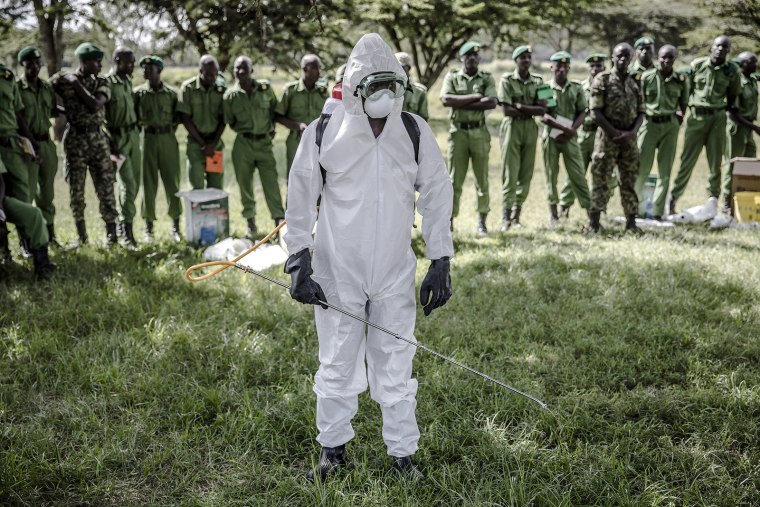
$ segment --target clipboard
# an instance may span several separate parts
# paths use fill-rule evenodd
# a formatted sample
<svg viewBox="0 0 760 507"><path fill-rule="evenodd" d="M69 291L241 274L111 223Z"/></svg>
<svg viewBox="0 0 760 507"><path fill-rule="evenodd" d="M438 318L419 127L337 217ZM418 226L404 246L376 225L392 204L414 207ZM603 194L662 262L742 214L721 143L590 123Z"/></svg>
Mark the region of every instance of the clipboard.
<svg viewBox="0 0 760 507"><path fill-rule="evenodd" d="M206 157L205 169L207 173L224 173L223 155L223 151L215 151L212 157Z"/></svg>

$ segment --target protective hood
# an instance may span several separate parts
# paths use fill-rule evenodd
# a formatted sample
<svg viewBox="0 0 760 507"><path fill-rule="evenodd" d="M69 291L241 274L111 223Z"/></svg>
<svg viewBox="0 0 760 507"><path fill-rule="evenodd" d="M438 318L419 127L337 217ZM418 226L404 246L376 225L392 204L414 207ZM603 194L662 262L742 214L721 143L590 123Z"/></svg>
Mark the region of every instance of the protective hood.
<svg viewBox="0 0 760 507"><path fill-rule="evenodd" d="M347 113L353 115L364 115L364 111L361 97L354 94L358 86L366 76L379 72L392 72L403 77L405 74L394 53L390 46L377 33L370 33L361 37L352 51L348 59L343 80L343 104ZM396 99L391 115L399 116L403 105L403 96Z"/></svg>

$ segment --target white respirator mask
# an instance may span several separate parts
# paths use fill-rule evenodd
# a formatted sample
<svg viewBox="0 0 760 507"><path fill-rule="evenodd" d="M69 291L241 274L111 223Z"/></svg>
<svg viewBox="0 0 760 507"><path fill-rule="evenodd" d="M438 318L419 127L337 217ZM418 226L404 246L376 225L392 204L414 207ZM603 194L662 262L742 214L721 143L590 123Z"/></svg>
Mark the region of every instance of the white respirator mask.
<svg viewBox="0 0 760 507"><path fill-rule="evenodd" d="M392 110L396 98L403 97L407 83L406 78L387 71L385 72L379 72L365 77L359 85L354 93L355 96L360 96L364 98L364 110L369 117L378 119L387 117Z"/></svg>
<svg viewBox="0 0 760 507"><path fill-rule="evenodd" d="M378 119L387 117L391 112L393 108L395 100L390 90L383 90L377 92L365 100L364 105L364 109L367 115L372 118Z"/></svg>

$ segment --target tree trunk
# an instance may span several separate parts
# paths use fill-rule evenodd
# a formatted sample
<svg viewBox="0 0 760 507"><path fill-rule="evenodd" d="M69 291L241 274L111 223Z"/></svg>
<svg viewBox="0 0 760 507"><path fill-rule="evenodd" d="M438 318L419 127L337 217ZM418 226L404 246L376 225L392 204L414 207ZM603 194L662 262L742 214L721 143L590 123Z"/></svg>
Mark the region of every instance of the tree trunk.
<svg viewBox="0 0 760 507"><path fill-rule="evenodd" d="M39 29L39 42L45 55L45 62L48 68L48 73L51 75L59 71L62 66L65 47L63 40L63 23L68 7L67 0L50 0L50 5L46 7L42 0L33 0L34 7Z"/></svg>

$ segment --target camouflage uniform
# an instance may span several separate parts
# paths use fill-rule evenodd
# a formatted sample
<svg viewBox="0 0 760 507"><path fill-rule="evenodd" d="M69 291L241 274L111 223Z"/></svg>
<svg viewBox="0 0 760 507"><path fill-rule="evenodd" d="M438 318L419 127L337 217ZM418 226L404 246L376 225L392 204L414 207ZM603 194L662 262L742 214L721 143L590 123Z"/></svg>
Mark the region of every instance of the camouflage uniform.
<svg viewBox="0 0 760 507"><path fill-rule="evenodd" d="M53 76L50 81L58 95L62 98L68 122L63 141L65 156L65 164L66 178L70 185L71 209L76 222L84 221L85 199L85 182L87 170L89 169L100 203L100 213L105 223L115 223L119 217L114 192L115 168L110 159L109 141L104 130L105 108L93 113L80 100L72 86L64 81L62 72ZM84 87L92 94L102 94L110 99L110 89L105 78L99 75L84 76L79 69L75 74Z"/></svg>
<svg viewBox="0 0 760 507"><path fill-rule="evenodd" d="M622 205L626 216L637 214L638 201L634 187L638 173L640 153L635 138L624 143L614 142L603 129L598 128L596 135L591 165L592 181L592 192L590 212L601 212L605 210L609 197L609 179L617 163ZM645 112L645 106L640 86L635 77L628 74L621 76L613 69L598 74L592 83L590 109L599 109L612 126L618 129L630 130L638 115Z"/></svg>

